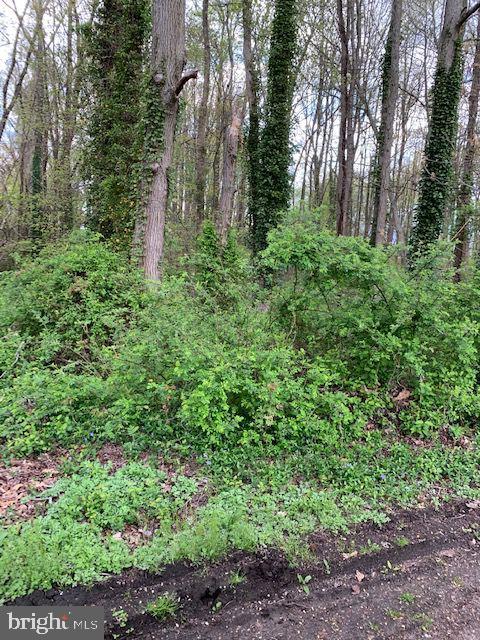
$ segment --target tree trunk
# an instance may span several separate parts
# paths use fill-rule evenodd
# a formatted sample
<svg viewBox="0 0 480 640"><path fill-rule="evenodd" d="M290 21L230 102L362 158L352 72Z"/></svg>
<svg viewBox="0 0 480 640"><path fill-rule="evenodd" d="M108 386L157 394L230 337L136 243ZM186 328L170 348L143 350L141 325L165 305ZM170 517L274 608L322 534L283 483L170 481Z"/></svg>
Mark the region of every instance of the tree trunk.
<svg viewBox="0 0 480 640"><path fill-rule="evenodd" d="M195 194L196 218L197 228L204 219L206 179L206 156L207 152L206 143L206 137L208 117L208 102L210 90L210 75L211 55L209 31L209 0L203 0L202 11L202 29L203 51L203 78L202 95L199 110L197 130L196 165Z"/></svg>
<svg viewBox="0 0 480 640"><path fill-rule="evenodd" d="M289 207L291 189L289 171L291 156L290 140L291 112L295 77L294 70L298 25L296 0L276 0L272 28L268 66L268 85L267 90L265 126L262 132L259 149L259 182L258 205L252 231L252 243L256 253L266 248L268 232L278 224L281 212Z"/></svg>
<svg viewBox="0 0 480 640"><path fill-rule="evenodd" d="M163 255L165 225L168 195L168 175L172 160L179 100L179 96L187 80L196 76L196 71L182 75L186 60L185 43L185 0L155 0L153 5L152 30L151 74L147 120L146 141L148 148L146 172L150 172L150 180L146 181L145 217L146 223L144 242L143 265L146 278L155 281L160 280L160 270L159 265Z"/></svg>
<svg viewBox="0 0 480 640"><path fill-rule="evenodd" d="M437 66L431 102L431 114L425 152L425 162L420 187L420 195L414 227L411 234L409 254L411 259L424 252L428 246L439 238L446 212L452 204L453 187L453 157L456 145L459 105L463 71L462 45L465 22L467 14L467 0L446 0L443 25L439 42Z"/></svg>
<svg viewBox="0 0 480 640"><path fill-rule="evenodd" d="M456 238L454 263L456 271L455 280L460 280L460 269L467 253L469 238L469 221L468 208L471 202L473 182L474 163L478 145L476 133L476 128L479 108L480 86L480 15L477 24L477 39L473 66L472 83L469 98L469 105L468 120L466 132L466 145L462 171L462 183L459 190L458 203L459 214Z"/></svg>
<svg viewBox="0 0 480 640"><path fill-rule="evenodd" d="M393 0L391 20L383 66L382 91L382 108L381 123L378 138L377 165L375 171L375 189L374 212L371 241L374 246L384 245L390 177L391 154L394 134L394 125L398 93L400 48L402 13L402 0Z"/></svg>
<svg viewBox="0 0 480 640"><path fill-rule="evenodd" d="M354 132L353 115L353 84L352 75L354 71L354 52L350 48L353 25L353 6L351 0L347 0L347 15L345 20L343 5L343 0L337 0L337 14L339 34L341 47L340 60L340 73L341 77L340 96L340 123L338 153L338 169L336 187L336 229L338 235L346 235L348 231L353 175Z"/></svg>
<svg viewBox="0 0 480 640"><path fill-rule="evenodd" d="M246 147L248 158L248 179L249 187L248 202L249 214L253 225L255 216L256 218L255 209L258 203L258 181L259 175L258 162L260 127L260 122L258 101L259 83L257 66L254 59L252 47L252 0L243 0L242 6L243 26L243 50L245 69L246 94L249 110L249 123L246 143Z"/></svg>
<svg viewBox="0 0 480 640"><path fill-rule="evenodd" d="M224 241L232 218L233 202L235 191L235 181L236 165L242 122L241 113L238 105L234 105L231 124L227 128L225 133L223 166L222 177L222 185L219 209L220 229L220 238Z"/></svg>

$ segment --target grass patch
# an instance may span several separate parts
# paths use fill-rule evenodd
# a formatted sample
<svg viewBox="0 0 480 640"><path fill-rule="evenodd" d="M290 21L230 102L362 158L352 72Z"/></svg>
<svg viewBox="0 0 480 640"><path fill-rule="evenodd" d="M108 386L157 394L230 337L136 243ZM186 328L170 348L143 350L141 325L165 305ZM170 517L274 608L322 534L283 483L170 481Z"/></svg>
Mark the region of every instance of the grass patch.
<svg viewBox="0 0 480 640"><path fill-rule="evenodd" d="M179 603L178 598L171 594L167 593L160 596L155 600L149 603L146 608L146 611L160 621L175 617L179 609Z"/></svg>

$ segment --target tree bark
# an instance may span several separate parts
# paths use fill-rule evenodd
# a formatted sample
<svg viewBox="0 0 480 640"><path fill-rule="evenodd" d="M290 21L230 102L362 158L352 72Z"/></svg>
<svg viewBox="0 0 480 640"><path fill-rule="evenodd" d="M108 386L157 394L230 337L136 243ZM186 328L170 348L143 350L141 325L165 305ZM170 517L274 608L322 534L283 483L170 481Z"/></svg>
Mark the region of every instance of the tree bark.
<svg viewBox="0 0 480 640"><path fill-rule="evenodd" d="M185 0L155 0L153 5L151 66L149 122L147 124L147 142L150 146L146 170L151 173L151 178L148 182L145 210L146 225L144 239L143 268L147 279L156 281L160 279L160 262L163 257L165 224L168 198L168 175L172 161L179 96L187 80L196 76L196 71L182 75L186 60L185 41Z"/></svg>
<svg viewBox="0 0 480 640"><path fill-rule="evenodd" d="M220 238L224 241L231 222L233 206L233 201L235 193L235 182L236 166L242 121L241 112L237 105L234 105L232 111L232 120L225 133L223 166L222 175L222 185L219 209L220 231Z"/></svg>
<svg viewBox="0 0 480 640"><path fill-rule="evenodd" d="M394 125L398 93L400 48L402 13L402 0L393 0L390 27L386 47L383 70L382 107L381 121L378 138L377 164L375 172L376 183L375 188L374 213L371 242L375 246L382 246L385 242L385 235L390 177L391 154L394 134Z"/></svg>
<svg viewBox="0 0 480 640"><path fill-rule="evenodd" d="M480 87L480 15L477 22L476 45L473 66L472 83L469 98L469 105L468 120L466 132L466 144L462 172L462 182L459 190L458 201L459 212L454 257L454 265L456 270L455 279L460 281L460 269L467 253L469 238L469 221L468 210L472 196L474 164L478 146L476 131L479 107Z"/></svg>
<svg viewBox="0 0 480 640"><path fill-rule="evenodd" d="M211 52L209 32L209 0L203 0L202 11L202 29L203 51L203 78L202 95L199 110L197 130L196 162L195 197L196 215L196 222L199 227L204 217L205 203L206 175L206 157L207 153L206 142L206 138L208 118L208 102L210 90L210 78Z"/></svg>

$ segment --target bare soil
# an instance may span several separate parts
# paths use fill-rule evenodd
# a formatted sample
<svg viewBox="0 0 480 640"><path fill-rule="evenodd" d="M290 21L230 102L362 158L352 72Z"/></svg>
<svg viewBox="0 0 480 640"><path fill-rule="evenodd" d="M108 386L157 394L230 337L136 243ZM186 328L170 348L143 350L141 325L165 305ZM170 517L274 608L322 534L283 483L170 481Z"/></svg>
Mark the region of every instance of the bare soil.
<svg viewBox="0 0 480 640"><path fill-rule="evenodd" d="M386 526L361 525L345 538L322 533L312 537L311 545L317 561L293 569L281 553L270 550L254 554L236 553L218 563L202 567L181 563L170 566L157 575L139 571L130 571L90 588L78 587L63 591L37 592L17 600L16 604L99 605L105 606L107 617L107 639L180 640L369 640L431 638L435 640L480 640L480 503L456 502L435 510L406 511L395 514ZM146 603L167 592L176 595L181 603L176 618L160 622L145 611ZM128 614L128 621L122 626L114 622L112 611L121 609ZM298 574L311 577L305 591L299 581ZM241 584L231 585L233 574L245 577Z"/></svg>

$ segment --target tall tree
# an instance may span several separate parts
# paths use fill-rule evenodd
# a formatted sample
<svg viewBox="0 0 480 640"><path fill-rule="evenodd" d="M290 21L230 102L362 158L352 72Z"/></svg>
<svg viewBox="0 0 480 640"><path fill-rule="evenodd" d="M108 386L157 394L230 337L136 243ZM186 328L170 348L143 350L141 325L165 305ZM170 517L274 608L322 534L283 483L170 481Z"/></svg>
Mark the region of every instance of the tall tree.
<svg viewBox="0 0 480 640"><path fill-rule="evenodd" d="M172 161L176 126L180 95L187 81L198 76L196 70L183 73L186 62L185 27L185 0L154 0L152 18L152 35L150 69L150 75L147 93L147 112L145 117L146 175L143 185L145 228L143 235L143 248L142 263L146 278L153 281L160 280L160 262L163 256L165 224L168 198L168 177Z"/></svg>
<svg viewBox="0 0 480 640"><path fill-rule="evenodd" d="M469 238L469 214L468 209L471 203L474 173L474 163L478 150L478 142L476 131L479 107L480 87L480 15L478 16L475 53L473 63L472 81L469 99L468 119L466 133L466 139L460 187L458 197L458 218L455 245L455 258L456 280L460 280L460 269L467 253Z"/></svg>
<svg viewBox="0 0 480 640"><path fill-rule="evenodd" d="M206 139L208 119L208 102L210 90L210 76L211 54L209 27L209 0L203 0L202 7L202 33L203 55L203 79L202 94L199 109L197 129L196 160L196 190L195 195L196 203L196 212L197 224L200 225L204 217L206 180L206 162L207 152Z"/></svg>
<svg viewBox="0 0 480 640"><path fill-rule="evenodd" d="M3 78L1 94L2 94L2 101L0 121L0 141L1 141L7 125L8 120L20 97L24 81L27 73L34 48L34 40L30 38L24 59L20 60L21 39L25 16L30 5L27 3L22 14L18 14L18 23L13 41L13 44L6 72ZM15 71L18 65L20 68L19 73L15 77Z"/></svg>
<svg viewBox="0 0 480 640"><path fill-rule="evenodd" d="M245 70L246 95L248 104L249 114L248 130L246 140L248 181L249 188L248 197L250 217L254 215L255 206L258 201L259 161L260 120L259 105L259 74L253 51L252 40L252 0L243 0L242 5L243 31L243 51Z"/></svg>
<svg viewBox="0 0 480 640"><path fill-rule="evenodd" d="M149 5L147 0L102 0L97 9L90 27L86 31L86 48L91 97L91 105L88 129L88 143L83 163L84 178L88 186L87 217L89 225L121 246L129 246L137 208L136 197L137 185L135 167L141 159L142 141L140 133L140 104L142 97L142 68L149 21Z"/></svg>
<svg viewBox="0 0 480 640"><path fill-rule="evenodd" d="M227 236L227 232L231 222L233 211L233 204L235 192L235 176L238 151L242 122L242 112L239 104L234 102L232 106L231 123L226 127L224 139L224 152L222 174L222 185L219 206L219 223L221 240L225 241Z"/></svg>
<svg viewBox="0 0 480 640"><path fill-rule="evenodd" d="M338 150L338 172L336 186L336 226L337 234L342 235L347 234L351 202L354 158L354 119L353 115L355 91L353 76L355 69L355 48L352 42L352 37L354 26L354 5L353 0L346 0L346 13L344 9L344 0L337 0L337 16L340 41L340 73L341 77L340 94L340 116Z"/></svg>
<svg viewBox="0 0 480 640"><path fill-rule="evenodd" d="M463 62L462 47L465 24L469 17L480 7L480 2L468 8L467 0L446 0L442 30L439 41L437 65L431 100L431 111L428 134L425 149L425 162L420 187L420 194L414 226L410 241L410 255L413 257L424 251L428 245L439 238L447 208L452 205L453 195L453 160L456 143L460 95L463 75Z"/></svg>
<svg viewBox="0 0 480 640"><path fill-rule="evenodd" d="M390 180L392 147L394 135L395 116L398 94L401 29L403 0L393 0L392 5L390 26L387 40L382 72L382 110L380 127L378 131L377 151L375 173L375 184L374 207L371 241L374 246L382 245L385 241L385 231L387 214L388 194Z"/></svg>
<svg viewBox="0 0 480 640"><path fill-rule="evenodd" d="M267 92L265 115L265 125L262 131L259 148L258 163L259 176L257 202L252 213L253 248L257 252L266 247L268 231L278 223L281 212L288 208L290 197L290 183L289 168L291 157L290 141L291 111L294 86L294 61L296 49L298 22L296 0L276 0L270 43L270 49L268 65Z"/></svg>

